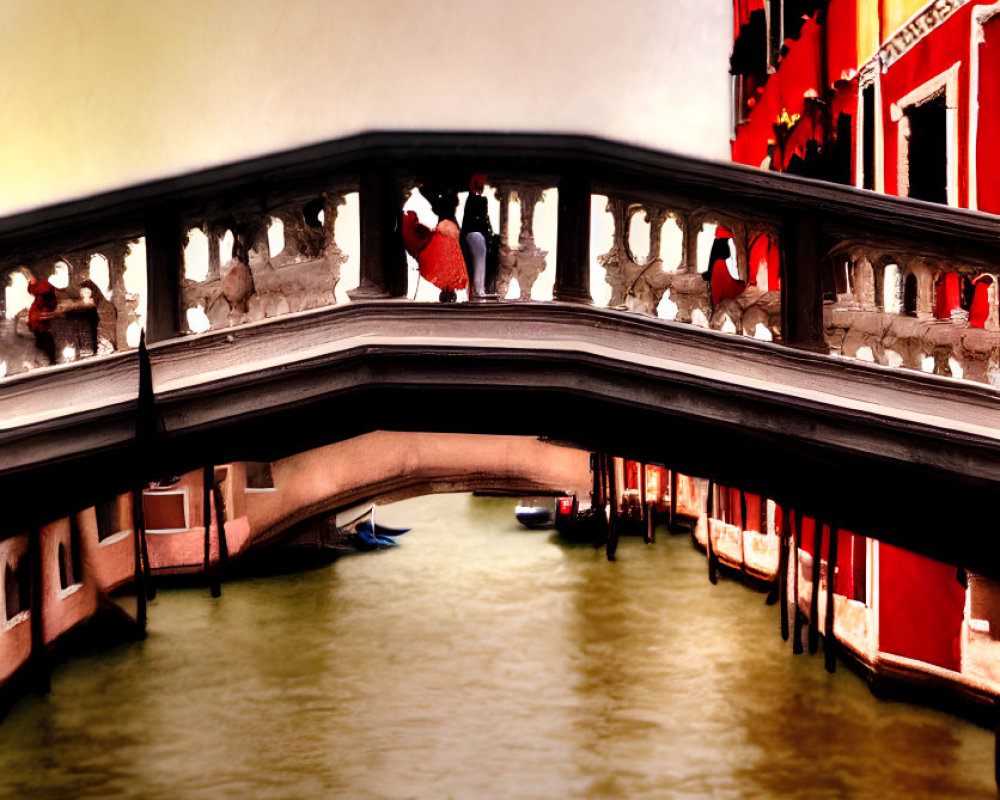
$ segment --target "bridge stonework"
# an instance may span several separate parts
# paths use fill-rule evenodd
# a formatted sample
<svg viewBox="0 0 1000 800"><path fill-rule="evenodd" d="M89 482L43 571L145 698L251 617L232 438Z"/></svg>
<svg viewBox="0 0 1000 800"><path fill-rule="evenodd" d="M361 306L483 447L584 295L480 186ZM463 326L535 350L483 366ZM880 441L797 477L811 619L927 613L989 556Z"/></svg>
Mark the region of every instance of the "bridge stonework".
<svg viewBox="0 0 1000 800"><path fill-rule="evenodd" d="M1000 575L1000 546L980 534L979 518L1000 487L1000 408L994 382L1000 350L994 270L1000 262L1000 221L995 217L577 136L510 134L371 133L0 219L0 275L33 268L43 278L61 259L71 274L57 301L65 313L94 312L113 349L84 359L79 348L53 366L0 379L0 488L12 503L0 523L1 535L48 549L46 527L166 476L244 460L276 463L359 436L399 433L539 435L589 451L616 453L752 491L835 525L989 575ZM499 196L521 198L521 240L501 243L501 268L526 286L543 270L555 268L553 302L429 304L405 301L406 259L396 224L407 190L429 178L458 192L473 172L485 172ZM341 198L356 193L359 218L358 287L342 285L343 253L334 234ZM555 263L534 242L533 213L542 189L554 190L559 211ZM592 198L606 196L615 227L612 250L594 263L590 247ZM112 303L103 305L81 292L94 253L107 259ZM964 279L987 301L982 319L941 310ZM145 252L145 308L125 291L132 257ZM207 241L206 275L187 275L186 247L200 235ZM642 213L650 226L649 253L632 253L628 226ZM676 223L681 244L677 261L664 261L659 245L667 219ZM594 307L591 280L602 268L612 290L611 308ZM187 310L200 306L210 329L189 333ZM130 546L136 576L157 552L142 555L140 542ZM727 257L698 252L706 237L726 244ZM285 246L271 254L267 231L280 222ZM221 543L208 538L208 560L221 557ZM319 511L327 501L317 495L300 506ZM134 339L143 321L149 346ZM271 509L273 527L289 511Z"/></svg>

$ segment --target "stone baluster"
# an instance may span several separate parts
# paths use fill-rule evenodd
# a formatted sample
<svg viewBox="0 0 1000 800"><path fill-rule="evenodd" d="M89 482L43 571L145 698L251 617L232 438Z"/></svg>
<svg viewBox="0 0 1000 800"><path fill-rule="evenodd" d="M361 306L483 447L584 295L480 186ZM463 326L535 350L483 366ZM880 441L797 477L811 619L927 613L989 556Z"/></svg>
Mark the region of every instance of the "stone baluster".
<svg viewBox="0 0 1000 800"><path fill-rule="evenodd" d="M598 263L604 268L607 282L612 288L612 293L608 307L623 308L627 283L628 264L634 264L627 242L631 218L636 209L620 196L609 196L606 211L612 215L613 232L611 250L597 257Z"/></svg>
<svg viewBox="0 0 1000 800"><path fill-rule="evenodd" d="M644 205L645 219L650 227L648 252L641 265L641 280L636 281L633 293L643 302L643 310L647 313L655 315L663 295L672 286L673 276L663 271L663 263L660 255L663 226L671 215L665 207Z"/></svg>
<svg viewBox="0 0 1000 800"><path fill-rule="evenodd" d="M116 349L124 346L126 339L126 332L128 327L134 320L132 311L127 301L124 279L125 259L130 247L126 242L115 242L101 248L101 254L108 260L110 299L116 311L115 336L113 343Z"/></svg>
<svg viewBox="0 0 1000 800"><path fill-rule="evenodd" d="M644 263L649 264L655 260L659 260L662 240L662 231L664 225L671 214L666 208L658 206L645 206L645 220L650 226L650 238L648 254L645 259Z"/></svg>
<svg viewBox="0 0 1000 800"><path fill-rule="evenodd" d="M692 212L678 215L678 221L682 230L681 261L681 272L688 274L698 274L698 236L702 224L701 215Z"/></svg>
<svg viewBox="0 0 1000 800"><path fill-rule="evenodd" d="M336 288L340 281L341 269L348 257L338 245L336 237L336 225L339 213L339 207L346 205L346 196L340 192L329 191L323 193L325 246L323 252L323 256L328 264L330 293L330 302L336 302Z"/></svg>
<svg viewBox="0 0 1000 800"><path fill-rule="evenodd" d="M749 238L750 232L749 227L746 223L737 221L729 221L724 224L732 233L736 259L737 273L742 281L750 282L749 251Z"/></svg>
<svg viewBox="0 0 1000 800"><path fill-rule="evenodd" d="M545 269L547 252L537 247L534 238L533 226L536 207L543 199L543 189L533 186L521 186L516 189L520 210L520 228L517 253L517 277L521 293L520 300L530 300L532 288L540 273Z"/></svg>
<svg viewBox="0 0 1000 800"><path fill-rule="evenodd" d="M509 236L509 204L511 197L511 189L504 185L498 185L494 191L494 196L499 205L499 227L498 234L500 238L501 247L510 247Z"/></svg>
<svg viewBox="0 0 1000 800"><path fill-rule="evenodd" d="M206 277L206 282L219 280L221 276L221 252L220 242L227 229L223 227L206 224L203 229L207 239L208 249L208 265Z"/></svg>
<svg viewBox="0 0 1000 800"><path fill-rule="evenodd" d="M862 252L855 253L852 259L851 278L851 284L854 294L854 302L863 310L870 311L876 308L877 289L874 269L866 253Z"/></svg>

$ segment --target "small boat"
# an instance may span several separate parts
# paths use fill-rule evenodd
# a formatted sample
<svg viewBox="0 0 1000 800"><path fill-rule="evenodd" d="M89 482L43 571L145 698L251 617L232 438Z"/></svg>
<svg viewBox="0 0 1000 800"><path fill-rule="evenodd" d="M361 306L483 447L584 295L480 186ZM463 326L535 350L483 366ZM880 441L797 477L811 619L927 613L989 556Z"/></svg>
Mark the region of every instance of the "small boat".
<svg viewBox="0 0 1000 800"><path fill-rule="evenodd" d="M345 554L358 551L367 551L398 546L397 538L408 532L410 528L394 528L378 524L375 520L375 505L358 509L357 507L310 521L298 529L295 534L281 543L283 549L304 551L315 550L327 551L332 554Z"/></svg>
<svg viewBox="0 0 1000 800"><path fill-rule="evenodd" d="M550 526L554 520L554 499L550 497L522 497L515 509L515 515L518 522L529 528L538 528Z"/></svg>
<svg viewBox="0 0 1000 800"><path fill-rule="evenodd" d="M409 528L395 528L379 525L375 520L375 506L373 505L368 509L346 523L337 526L337 535L348 545L360 550L366 550L379 549L399 546L396 538L408 532Z"/></svg>

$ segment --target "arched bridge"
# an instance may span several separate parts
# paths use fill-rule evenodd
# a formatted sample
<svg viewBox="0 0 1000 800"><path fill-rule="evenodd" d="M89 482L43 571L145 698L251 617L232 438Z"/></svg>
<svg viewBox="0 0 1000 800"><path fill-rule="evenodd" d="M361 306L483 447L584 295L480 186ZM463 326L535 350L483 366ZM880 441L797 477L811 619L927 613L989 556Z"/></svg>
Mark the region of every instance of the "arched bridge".
<svg viewBox="0 0 1000 800"><path fill-rule="evenodd" d="M7 378L0 385L0 477L5 497L20 498L3 523L5 532L19 531L41 512L57 516L153 476L231 460L269 460L378 429L530 434L670 466L775 498L825 521L995 575L1000 547L977 526L1000 487L1000 404L994 387L830 354L826 341L854 278L857 310L888 326L892 313L915 325L922 318L885 300L889 261L873 269L875 241L901 274L905 253L978 267L1000 262L1000 225L995 218L577 138L380 134L145 187L0 222L0 243L19 264L112 238L144 233L149 279L151 345ZM408 175L454 174L475 167L558 187L560 217L554 301L444 305L397 299L401 256L392 225ZM260 232L241 219L320 194L320 188L346 173L360 176L361 284L352 303L242 322L193 336L180 333L183 231L194 220L227 218L250 253L260 243ZM588 306L590 193L632 197L626 208L671 208L683 223L682 263L666 279L681 310L672 321L622 310L648 264L620 249L623 295L620 309ZM712 303L697 267L696 233L709 219L724 223L747 245L751 230L763 229L779 246L781 284L773 293L775 319L762 318L781 341L775 343L691 325L700 309L706 324L723 327L748 317L755 298ZM751 284L750 249L735 241L738 266ZM875 305L868 307L862 277L874 273ZM847 263L847 282L834 273Z"/></svg>

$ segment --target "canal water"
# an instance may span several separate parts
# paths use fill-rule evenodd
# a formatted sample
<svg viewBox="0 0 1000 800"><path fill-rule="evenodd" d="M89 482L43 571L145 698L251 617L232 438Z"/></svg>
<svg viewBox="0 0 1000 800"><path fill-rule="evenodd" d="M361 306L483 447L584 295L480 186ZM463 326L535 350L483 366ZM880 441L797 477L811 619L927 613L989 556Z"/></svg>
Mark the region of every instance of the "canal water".
<svg viewBox="0 0 1000 800"><path fill-rule="evenodd" d="M823 669L822 656L795 656L779 636L777 607L766 607L761 595L730 581L710 586L703 557L685 536L662 536L654 546L623 538L614 564L600 550L559 544L548 531L529 532L516 524L511 500L454 495L413 499L380 509L380 522L414 527L396 550L360 555L297 574L229 581L217 601L202 589L162 590L152 605L148 639L66 661L54 672L50 696L21 700L0 726L0 797L47 798L605 798L994 798L992 733L944 713L875 699L858 676L843 668L831 677Z"/></svg>

